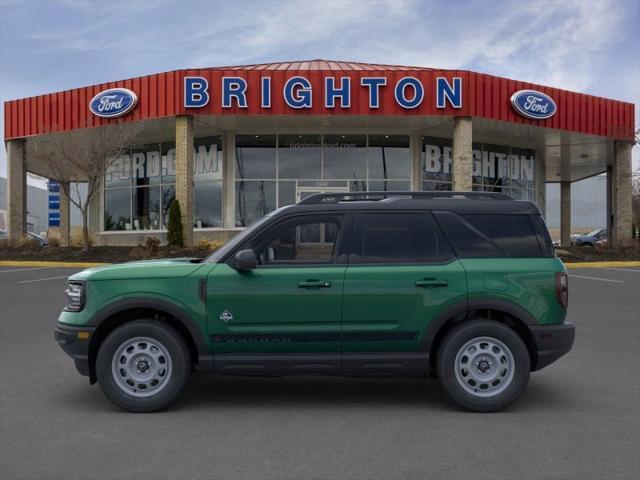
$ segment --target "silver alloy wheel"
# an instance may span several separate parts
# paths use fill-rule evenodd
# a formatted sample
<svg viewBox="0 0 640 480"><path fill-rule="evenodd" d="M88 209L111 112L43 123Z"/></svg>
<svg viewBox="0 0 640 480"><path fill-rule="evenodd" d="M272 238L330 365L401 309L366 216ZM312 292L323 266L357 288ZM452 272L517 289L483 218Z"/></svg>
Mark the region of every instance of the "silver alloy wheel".
<svg viewBox="0 0 640 480"><path fill-rule="evenodd" d="M456 379L462 388L472 395L485 398L495 396L506 390L513 380L515 369L515 362L512 352L502 341L492 337L477 337L468 341L461 347L456 356L454 366Z"/></svg>
<svg viewBox="0 0 640 480"><path fill-rule="evenodd" d="M116 350L112 359L112 375L119 388L129 395L136 397L147 397L157 394L166 386L171 375L172 367L172 361L167 349L160 341L147 337L137 337L125 340Z"/></svg>

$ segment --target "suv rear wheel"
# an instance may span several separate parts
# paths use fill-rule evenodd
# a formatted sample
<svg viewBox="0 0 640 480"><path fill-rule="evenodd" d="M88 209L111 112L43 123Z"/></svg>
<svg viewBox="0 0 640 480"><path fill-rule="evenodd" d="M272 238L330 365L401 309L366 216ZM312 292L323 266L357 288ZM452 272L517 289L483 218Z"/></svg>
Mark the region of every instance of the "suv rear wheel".
<svg viewBox="0 0 640 480"><path fill-rule="evenodd" d="M439 348L436 367L439 379L448 395L459 405L468 410L480 412L496 411L505 407L517 399L527 385L530 371L530 358L526 346L517 333L505 325L493 320L478 319L462 323L447 334Z"/></svg>
<svg viewBox="0 0 640 480"><path fill-rule="evenodd" d="M180 333L170 326L153 320L137 320L119 327L109 334L100 346L96 361L96 372L98 381L102 390L111 401L123 409L134 412L151 412L167 406L181 391L185 385L190 372L190 357L187 345Z"/></svg>

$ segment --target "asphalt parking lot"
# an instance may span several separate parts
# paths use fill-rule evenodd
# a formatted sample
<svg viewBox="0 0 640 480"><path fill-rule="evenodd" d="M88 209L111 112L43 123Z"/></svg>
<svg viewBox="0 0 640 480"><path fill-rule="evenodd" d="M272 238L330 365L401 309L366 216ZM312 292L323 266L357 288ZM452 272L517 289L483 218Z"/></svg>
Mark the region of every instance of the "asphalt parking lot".
<svg viewBox="0 0 640 480"><path fill-rule="evenodd" d="M154 414L130 414L121 411L106 399L97 385L89 386L87 379L78 375L71 361L53 341L52 331L62 304L66 277L78 269L0 267L0 478L5 479L304 479L360 479L467 478L500 479L532 478L569 479L640 478L640 268L570 269L570 317L577 326L575 350L555 364L532 375L528 388L520 400L506 411L493 414L472 414L457 409L448 402L436 381L317 378L287 378L265 379L194 376L185 394L168 411Z"/></svg>

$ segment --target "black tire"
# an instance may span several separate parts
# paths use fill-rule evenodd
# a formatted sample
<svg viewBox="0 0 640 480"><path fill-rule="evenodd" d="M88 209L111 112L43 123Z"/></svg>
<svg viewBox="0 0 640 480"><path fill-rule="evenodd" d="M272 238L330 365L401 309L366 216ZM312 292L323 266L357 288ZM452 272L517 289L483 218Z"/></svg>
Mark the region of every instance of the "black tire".
<svg viewBox="0 0 640 480"><path fill-rule="evenodd" d="M184 388L191 372L191 360L189 350L184 338L176 329L158 320L141 319L127 323L117 328L106 337L100 346L96 361L96 373L98 382L105 395L115 404L125 410L132 412L151 412L159 410L170 404ZM160 343L170 358L165 360L170 367L166 378L161 381L162 387L158 392L145 397L139 397L127 392L119 385L112 367L112 361L120 348L125 342L138 337L145 337ZM143 341L139 344L146 348Z"/></svg>
<svg viewBox="0 0 640 480"><path fill-rule="evenodd" d="M478 319L465 322L453 328L445 337L440 345L437 353L436 366L437 373L441 384L448 395L456 404L468 410L476 412L493 412L504 408L516 400L524 390L528 382L530 371L530 358L526 345L517 333L506 325L492 320ZM480 337L488 337L492 339L496 339L509 349L513 360L513 367L509 370L513 375L510 380L506 380L500 385L502 380L498 378L498 386L492 387L490 383L484 385L472 384L475 380L471 377L465 378L464 371L468 374L468 370L461 368L456 376L456 358L460 352L462 361L468 361L461 349L470 342ZM479 390L479 387L497 388L495 394ZM502 351L498 350L499 361L503 360ZM504 357L505 361L509 362L507 353ZM470 393L469 389L475 389L475 393ZM477 364L486 368L486 364L482 365ZM498 391L501 387L505 390Z"/></svg>

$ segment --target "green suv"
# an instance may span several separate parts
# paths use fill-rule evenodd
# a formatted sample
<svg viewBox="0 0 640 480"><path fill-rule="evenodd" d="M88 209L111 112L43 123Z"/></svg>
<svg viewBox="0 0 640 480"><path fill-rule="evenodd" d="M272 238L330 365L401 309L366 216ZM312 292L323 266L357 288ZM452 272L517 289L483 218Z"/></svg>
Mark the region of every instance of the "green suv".
<svg viewBox="0 0 640 480"><path fill-rule="evenodd" d="M471 192L364 192L312 195L296 205L280 208L252 225L207 258L140 261L85 270L70 277L66 292L67 302L55 330L56 340L73 359L80 373L99 383L107 398L124 409L141 413L165 407L179 394L193 371L229 375L277 376L292 375L330 375L380 377L416 377L437 376L452 401L472 411L495 411L515 401L527 385L529 373L547 366L572 348L575 327L565 321L568 295L567 275L563 263L557 258L539 210L532 202L513 200L503 194Z"/></svg>

